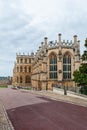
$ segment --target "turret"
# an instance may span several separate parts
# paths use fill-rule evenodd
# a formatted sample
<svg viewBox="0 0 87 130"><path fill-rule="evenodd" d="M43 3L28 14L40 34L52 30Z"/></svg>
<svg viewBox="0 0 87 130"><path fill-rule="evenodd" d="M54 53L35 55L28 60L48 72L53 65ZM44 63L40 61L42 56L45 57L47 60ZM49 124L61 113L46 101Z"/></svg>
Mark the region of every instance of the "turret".
<svg viewBox="0 0 87 130"><path fill-rule="evenodd" d="M77 42L77 35L72 36L74 37L74 44L78 43Z"/></svg>
<svg viewBox="0 0 87 130"><path fill-rule="evenodd" d="M48 42L48 38L46 37L44 37L44 42L46 46Z"/></svg>
<svg viewBox="0 0 87 130"><path fill-rule="evenodd" d="M61 34L58 34L59 39L59 43L61 43Z"/></svg>
<svg viewBox="0 0 87 130"><path fill-rule="evenodd" d="M43 42L41 42L41 48L43 48Z"/></svg>

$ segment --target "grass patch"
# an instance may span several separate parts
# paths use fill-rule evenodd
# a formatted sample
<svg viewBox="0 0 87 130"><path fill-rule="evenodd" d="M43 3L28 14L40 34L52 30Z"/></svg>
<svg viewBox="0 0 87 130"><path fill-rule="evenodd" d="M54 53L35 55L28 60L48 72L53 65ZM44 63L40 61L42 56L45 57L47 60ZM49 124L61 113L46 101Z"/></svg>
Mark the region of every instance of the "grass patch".
<svg viewBox="0 0 87 130"><path fill-rule="evenodd" d="M31 88L21 88L27 90L31 90Z"/></svg>
<svg viewBox="0 0 87 130"><path fill-rule="evenodd" d="M0 86L0 88L8 88L8 86Z"/></svg>

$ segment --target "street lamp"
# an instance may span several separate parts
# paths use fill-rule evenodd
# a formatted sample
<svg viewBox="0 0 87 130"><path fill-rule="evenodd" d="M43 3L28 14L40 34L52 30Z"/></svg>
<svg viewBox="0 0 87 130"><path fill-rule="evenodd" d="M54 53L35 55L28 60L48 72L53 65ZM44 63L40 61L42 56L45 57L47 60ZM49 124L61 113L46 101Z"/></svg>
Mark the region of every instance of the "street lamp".
<svg viewBox="0 0 87 130"><path fill-rule="evenodd" d="M66 87L64 83L64 95L67 95L67 88L66 90L67 85ZM64 81L65 81L66 83L67 79L66 77Z"/></svg>

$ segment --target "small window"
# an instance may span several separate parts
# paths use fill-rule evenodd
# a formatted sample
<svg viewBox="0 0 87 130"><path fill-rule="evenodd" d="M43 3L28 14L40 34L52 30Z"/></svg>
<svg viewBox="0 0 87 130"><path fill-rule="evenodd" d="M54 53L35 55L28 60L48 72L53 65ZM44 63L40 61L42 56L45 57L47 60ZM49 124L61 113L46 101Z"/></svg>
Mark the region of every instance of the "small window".
<svg viewBox="0 0 87 130"><path fill-rule="evenodd" d="M21 65L20 68L20 72L24 71L23 70Z"/></svg>
<svg viewBox="0 0 87 130"><path fill-rule="evenodd" d="M20 76L20 83L22 83L22 76Z"/></svg>
<svg viewBox="0 0 87 130"><path fill-rule="evenodd" d="M27 59L25 59L25 63L27 63Z"/></svg>
<svg viewBox="0 0 87 130"><path fill-rule="evenodd" d="M27 67L25 65L24 70L24 72L27 72Z"/></svg>
<svg viewBox="0 0 87 130"><path fill-rule="evenodd" d="M21 63L23 63L23 59L21 57L20 62Z"/></svg>
<svg viewBox="0 0 87 130"><path fill-rule="evenodd" d="M17 63L19 63L19 59L17 59Z"/></svg>
<svg viewBox="0 0 87 130"><path fill-rule="evenodd" d="M17 67L17 72L19 72L19 67Z"/></svg>
<svg viewBox="0 0 87 130"><path fill-rule="evenodd" d="M29 63L31 63L31 59L29 59Z"/></svg>
<svg viewBox="0 0 87 130"><path fill-rule="evenodd" d="M19 77L17 75L17 83L19 83Z"/></svg>
<svg viewBox="0 0 87 130"><path fill-rule="evenodd" d="M31 67L29 67L29 72L31 72Z"/></svg>

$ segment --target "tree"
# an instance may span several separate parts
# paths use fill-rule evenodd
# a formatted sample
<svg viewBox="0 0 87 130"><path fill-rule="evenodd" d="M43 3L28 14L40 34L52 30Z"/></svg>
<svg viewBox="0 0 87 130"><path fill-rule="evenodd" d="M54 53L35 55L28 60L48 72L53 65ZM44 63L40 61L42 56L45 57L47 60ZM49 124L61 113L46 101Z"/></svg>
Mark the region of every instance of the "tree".
<svg viewBox="0 0 87 130"><path fill-rule="evenodd" d="M82 85L87 86L87 64L83 64L79 67L79 71L77 70L75 70L73 74L75 83L76 83L80 86L84 86Z"/></svg>
<svg viewBox="0 0 87 130"><path fill-rule="evenodd" d="M79 84L80 82L80 71L76 70L75 70L73 74L75 83Z"/></svg>
<svg viewBox="0 0 87 130"><path fill-rule="evenodd" d="M86 38L84 46L86 47L87 50L87 38Z"/></svg>
<svg viewBox="0 0 87 130"><path fill-rule="evenodd" d="M82 86L82 87L80 92L86 94L87 94L87 39L86 37L85 44L84 45L86 49L83 53L82 58L82 62L80 68L79 66L79 70L75 70L73 74L75 83L76 83L81 86Z"/></svg>
<svg viewBox="0 0 87 130"><path fill-rule="evenodd" d="M85 50L82 56L82 61L87 61L87 51Z"/></svg>
<svg viewBox="0 0 87 130"><path fill-rule="evenodd" d="M80 83L79 81L80 85L82 85L87 86L87 64L86 63L82 63L79 69L80 75Z"/></svg>
<svg viewBox="0 0 87 130"><path fill-rule="evenodd" d="M85 44L84 45L86 49L83 54L82 57L82 61L86 61L85 60L87 61L87 39L86 37Z"/></svg>

